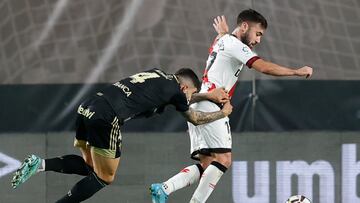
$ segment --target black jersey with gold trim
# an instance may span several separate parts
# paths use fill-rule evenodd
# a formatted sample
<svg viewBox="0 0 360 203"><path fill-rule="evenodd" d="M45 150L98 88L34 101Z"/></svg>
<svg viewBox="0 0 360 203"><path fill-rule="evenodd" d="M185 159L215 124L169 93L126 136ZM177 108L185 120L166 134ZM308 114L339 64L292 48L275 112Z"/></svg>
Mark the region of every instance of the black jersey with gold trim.
<svg viewBox="0 0 360 203"><path fill-rule="evenodd" d="M137 117L150 117L155 113L159 113L163 111L166 105L173 104L177 111L184 112L189 109L188 103L185 94L180 90L180 86L175 76L164 72L156 68L154 69L148 70L131 76L106 87L103 91L96 93L106 99L119 117L125 120Z"/></svg>

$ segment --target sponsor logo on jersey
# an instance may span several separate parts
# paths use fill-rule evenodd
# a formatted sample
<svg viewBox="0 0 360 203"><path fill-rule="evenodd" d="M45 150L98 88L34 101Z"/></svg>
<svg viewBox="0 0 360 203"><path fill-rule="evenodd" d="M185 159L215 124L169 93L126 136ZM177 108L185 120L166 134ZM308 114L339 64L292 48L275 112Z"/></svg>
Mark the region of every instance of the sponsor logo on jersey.
<svg viewBox="0 0 360 203"><path fill-rule="evenodd" d="M89 110L91 109L87 108L85 109L81 104L78 108L77 113L78 111L78 114L82 115L89 119L91 119L91 117L96 113Z"/></svg>
<svg viewBox="0 0 360 203"><path fill-rule="evenodd" d="M130 87L128 87L125 85L119 82L117 82L113 84L115 86L121 89L128 98L132 93L129 88Z"/></svg>
<svg viewBox="0 0 360 203"><path fill-rule="evenodd" d="M249 52L250 54L250 50L249 47L245 46L242 48L242 51L248 54Z"/></svg>

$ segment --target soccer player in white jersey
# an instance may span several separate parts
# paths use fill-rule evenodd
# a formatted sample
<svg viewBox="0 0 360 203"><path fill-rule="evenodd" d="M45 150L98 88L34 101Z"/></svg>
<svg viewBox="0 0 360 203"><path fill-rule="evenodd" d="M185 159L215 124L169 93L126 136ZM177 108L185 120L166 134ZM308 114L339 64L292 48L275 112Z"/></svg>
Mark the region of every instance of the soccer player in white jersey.
<svg viewBox="0 0 360 203"><path fill-rule="evenodd" d="M228 92L231 98L239 75L244 65L262 73L277 76L298 76L307 78L311 76L313 71L311 67L306 66L296 69L285 67L263 60L251 50L259 43L267 27L267 21L261 14L251 9L242 11L238 16L237 21L237 26L231 34L227 34L228 28L224 16L214 19L214 27L219 34L209 50L209 56L207 61L202 83L201 92L207 92L215 88L224 87ZM214 189L217 183L221 177L231 165L231 155L232 143L229 122L229 118L226 117L207 124L195 126L188 122L191 145L191 157L200 161L200 163L186 167L170 179L163 183L152 184L150 188L152 195L153 202L162 203L166 201L170 193L199 181L198 186L189 202L194 203L202 203L206 201ZM209 112L216 111L220 109L221 104L217 104L210 101L203 101L192 104L192 107L200 111Z"/></svg>

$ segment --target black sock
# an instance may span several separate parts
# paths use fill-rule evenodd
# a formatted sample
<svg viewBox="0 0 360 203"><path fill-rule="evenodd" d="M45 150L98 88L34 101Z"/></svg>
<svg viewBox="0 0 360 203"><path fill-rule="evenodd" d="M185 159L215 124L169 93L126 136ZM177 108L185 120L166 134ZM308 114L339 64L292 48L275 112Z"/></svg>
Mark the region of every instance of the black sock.
<svg viewBox="0 0 360 203"><path fill-rule="evenodd" d="M108 185L105 181L101 180L95 173L91 173L90 175L84 178L74 185L74 187L62 198L55 203L77 203L85 200L89 198L107 185Z"/></svg>
<svg viewBox="0 0 360 203"><path fill-rule="evenodd" d="M54 158L49 159L45 159L45 171L53 171L61 173L70 174L75 174L87 176L88 175L93 171L91 167L88 165L86 163L82 157L77 155L65 155L65 156Z"/></svg>
<svg viewBox="0 0 360 203"><path fill-rule="evenodd" d="M198 168L200 174L200 178L201 177L204 171L203 166L202 168L201 164L196 164L196 165Z"/></svg>

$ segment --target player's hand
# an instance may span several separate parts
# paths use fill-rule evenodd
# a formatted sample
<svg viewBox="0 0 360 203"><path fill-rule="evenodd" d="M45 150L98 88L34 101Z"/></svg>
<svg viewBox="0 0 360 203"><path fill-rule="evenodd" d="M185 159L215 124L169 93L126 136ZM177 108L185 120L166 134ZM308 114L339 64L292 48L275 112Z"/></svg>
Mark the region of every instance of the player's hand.
<svg viewBox="0 0 360 203"><path fill-rule="evenodd" d="M296 75L299 76L305 76L307 78L311 77L313 73L313 69L312 68L308 66L305 66L296 70Z"/></svg>
<svg viewBox="0 0 360 203"><path fill-rule="evenodd" d="M222 36L228 33L229 32L229 28L224 15L220 16L217 16L214 20L213 26L218 34Z"/></svg>
<svg viewBox="0 0 360 203"><path fill-rule="evenodd" d="M227 92L226 92L224 88L218 88L211 90L209 93L209 99L214 102L217 103L224 103L228 101L229 101L229 96Z"/></svg>
<svg viewBox="0 0 360 203"><path fill-rule="evenodd" d="M221 110L225 115L226 116L230 115L232 111L233 108L230 102L231 101L226 101L228 102L224 103L223 108Z"/></svg>

